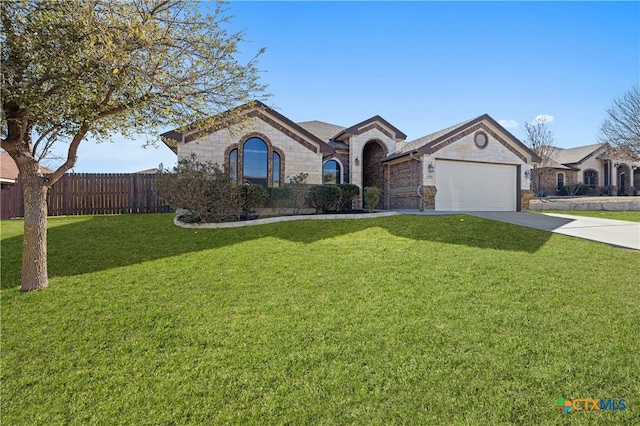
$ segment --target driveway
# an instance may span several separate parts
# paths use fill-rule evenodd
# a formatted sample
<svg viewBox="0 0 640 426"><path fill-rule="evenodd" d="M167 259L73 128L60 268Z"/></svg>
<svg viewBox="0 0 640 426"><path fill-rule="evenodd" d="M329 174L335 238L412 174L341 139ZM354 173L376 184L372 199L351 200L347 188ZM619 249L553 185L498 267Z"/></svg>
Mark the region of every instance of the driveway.
<svg viewBox="0 0 640 426"><path fill-rule="evenodd" d="M587 217L560 214L519 212L464 212L463 214L509 223L541 230L600 242L629 249L640 250L640 223L634 222Z"/></svg>

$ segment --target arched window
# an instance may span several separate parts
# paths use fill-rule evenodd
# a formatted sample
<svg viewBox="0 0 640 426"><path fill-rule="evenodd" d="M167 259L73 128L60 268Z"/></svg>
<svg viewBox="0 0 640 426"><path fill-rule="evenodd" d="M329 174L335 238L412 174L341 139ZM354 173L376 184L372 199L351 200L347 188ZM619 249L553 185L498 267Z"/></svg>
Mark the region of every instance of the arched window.
<svg viewBox="0 0 640 426"><path fill-rule="evenodd" d="M258 138L254 137L249 139L244 143L243 152L243 179L255 184L267 186L268 166L268 148L265 142Z"/></svg>
<svg viewBox="0 0 640 426"><path fill-rule="evenodd" d="M276 152L273 152L273 186L278 188L281 184L280 170L281 164L281 159L280 155Z"/></svg>
<svg viewBox="0 0 640 426"><path fill-rule="evenodd" d="M323 168L323 184L338 184L342 183L342 173L341 166L338 161L334 160L329 160L324 163Z"/></svg>
<svg viewBox="0 0 640 426"><path fill-rule="evenodd" d="M229 171L234 181L237 181L238 177L238 150L237 148L230 151L229 156Z"/></svg>
<svg viewBox="0 0 640 426"><path fill-rule="evenodd" d="M584 172L584 184L592 188L596 188L597 184L598 178L597 172L593 170L588 170Z"/></svg>
<svg viewBox="0 0 640 426"><path fill-rule="evenodd" d="M557 176L557 189L560 190L565 187L565 174L563 173L558 173Z"/></svg>

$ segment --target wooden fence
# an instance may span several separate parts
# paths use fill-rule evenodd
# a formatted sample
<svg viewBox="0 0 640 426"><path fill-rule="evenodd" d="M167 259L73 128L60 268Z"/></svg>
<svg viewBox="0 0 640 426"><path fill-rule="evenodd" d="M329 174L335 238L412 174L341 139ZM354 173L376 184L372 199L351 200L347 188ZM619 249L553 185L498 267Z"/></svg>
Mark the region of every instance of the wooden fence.
<svg viewBox="0 0 640 426"><path fill-rule="evenodd" d="M101 174L75 173L65 175L49 189L48 198L48 216L75 215L111 214L171 212L171 209L160 201L157 195L155 174ZM22 188L22 182L19 177L16 184L1 191L0 198L1 219L6 219L24 216Z"/></svg>

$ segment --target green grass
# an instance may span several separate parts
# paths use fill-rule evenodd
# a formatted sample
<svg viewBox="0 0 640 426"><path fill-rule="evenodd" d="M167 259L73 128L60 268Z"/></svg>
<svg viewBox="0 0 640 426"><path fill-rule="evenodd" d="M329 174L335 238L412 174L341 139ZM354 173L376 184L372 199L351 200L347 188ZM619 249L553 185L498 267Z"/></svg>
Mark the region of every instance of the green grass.
<svg viewBox="0 0 640 426"><path fill-rule="evenodd" d="M640 222L640 211L599 211L595 210L589 211L577 210L543 210L545 211L532 210L532 212L541 213L563 214L580 216L584 216L607 219L622 220L627 221Z"/></svg>
<svg viewBox="0 0 640 426"><path fill-rule="evenodd" d="M430 217L400 216L367 220L293 222L225 230L191 230L174 227L171 215L58 217L49 220L49 290L26 294L18 292L22 221L2 221L1 421L6 425L63 424L165 424L478 424L640 424L640 364L640 318L639 253L602 244L466 216ZM626 411L560 413L554 406L558 398L626 398Z"/></svg>

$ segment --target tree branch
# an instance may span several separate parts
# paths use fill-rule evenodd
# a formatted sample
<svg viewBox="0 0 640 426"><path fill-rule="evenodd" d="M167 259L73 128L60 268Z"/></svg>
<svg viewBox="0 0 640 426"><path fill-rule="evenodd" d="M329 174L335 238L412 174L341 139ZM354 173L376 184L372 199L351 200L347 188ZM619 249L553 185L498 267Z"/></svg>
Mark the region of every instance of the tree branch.
<svg viewBox="0 0 640 426"><path fill-rule="evenodd" d="M77 151L80 144L90 129L90 125L86 122L84 122L78 131L74 136L70 144L67 154L67 159L53 174L49 175L45 181L45 186L49 188L56 182L70 169L74 166L77 160Z"/></svg>

